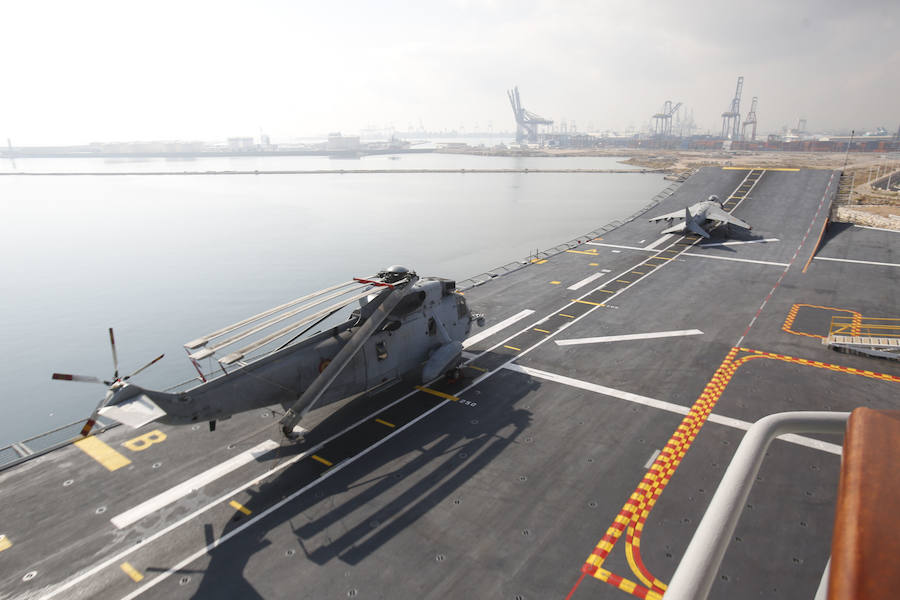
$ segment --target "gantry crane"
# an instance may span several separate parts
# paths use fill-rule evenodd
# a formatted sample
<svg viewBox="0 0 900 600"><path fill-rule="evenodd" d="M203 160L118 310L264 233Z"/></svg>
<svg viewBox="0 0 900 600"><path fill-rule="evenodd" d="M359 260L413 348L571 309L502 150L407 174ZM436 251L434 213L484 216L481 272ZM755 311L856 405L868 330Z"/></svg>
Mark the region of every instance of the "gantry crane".
<svg viewBox="0 0 900 600"><path fill-rule="evenodd" d="M660 135L663 137L669 137L672 133L672 120L673 116L681 106L681 101L673 105L671 101L667 100L659 113L653 115L655 125L654 130L655 135Z"/></svg>
<svg viewBox="0 0 900 600"><path fill-rule="evenodd" d="M743 76L738 76L735 95L731 103L730 110L722 113L723 120L722 137L734 140L737 140L740 132L740 101L744 79Z"/></svg>
<svg viewBox="0 0 900 600"><path fill-rule="evenodd" d="M517 124L516 142L520 143L526 140L533 143L538 141L538 125L544 125L549 126L553 124L552 120L544 118L529 111L523 108L521 103L518 89L517 86L512 90L507 91Z"/></svg>
<svg viewBox="0 0 900 600"><path fill-rule="evenodd" d="M742 131L742 139L746 141L747 140L746 131L747 126L752 125L751 136L750 141L755 141L757 125L757 106L758 98L754 96L752 99L751 108L743 124Z"/></svg>

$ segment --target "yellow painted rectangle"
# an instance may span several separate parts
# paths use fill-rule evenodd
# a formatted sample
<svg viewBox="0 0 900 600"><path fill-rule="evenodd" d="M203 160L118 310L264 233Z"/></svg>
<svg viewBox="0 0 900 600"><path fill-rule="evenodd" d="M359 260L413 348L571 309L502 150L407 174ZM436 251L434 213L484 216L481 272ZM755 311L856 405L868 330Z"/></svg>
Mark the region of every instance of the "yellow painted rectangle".
<svg viewBox="0 0 900 600"><path fill-rule="evenodd" d="M460 399L458 397L436 390L422 386L414 386L419 390L432 395L454 401L458 401Z"/></svg>
<svg viewBox="0 0 900 600"><path fill-rule="evenodd" d="M252 511L236 501L234 500L231 500L228 505L244 514L249 516L252 512Z"/></svg>
<svg viewBox="0 0 900 600"><path fill-rule="evenodd" d="M312 455L311 458L329 467L333 465L333 463L317 455Z"/></svg>
<svg viewBox="0 0 900 600"><path fill-rule="evenodd" d="M379 418L375 418L375 422L386 426L391 428L395 428L395 425Z"/></svg>
<svg viewBox="0 0 900 600"><path fill-rule="evenodd" d="M584 251L572 250L568 250L565 252L571 253L584 254L586 255L597 256L597 251Z"/></svg>
<svg viewBox="0 0 900 600"><path fill-rule="evenodd" d="M135 582L140 582L144 577L143 575L127 562L125 562L120 565L120 568Z"/></svg>
<svg viewBox="0 0 900 600"><path fill-rule="evenodd" d="M618 279L617 282L619 282L627 284L633 283L630 281Z"/></svg>
<svg viewBox="0 0 900 600"><path fill-rule="evenodd" d="M642 275L647 274L644 272L632 271L633 274Z"/></svg>
<svg viewBox="0 0 900 600"><path fill-rule="evenodd" d="M75 446L109 470L114 471L131 463L131 461L111 447L100 440L95 436L90 436L74 443Z"/></svg>
<svg viewBox="0 0 900 600"><path fill-rule="evenodd" d="M550 284L553 285L557 285L561 284L561 281L551 281Z"/></svg>
<svg viewBox="0 0 900 600"><path fill-rule="evenodd" d="M532 330L539 332L547 334L551 333L550 331L542 329L536 328L535 328Z"/></svg>
<svg viewBox="0 0 900 600"><path fill-rule="evenodd" d="M599 266L599 263L589 263L589 266Z"/></svg>
<svg viewBox="0 0 900 600"><path fill-rule="evenodd" d="M664 257L658 255L653 257L652 258L652 259L669 260L673 260L672 258Z"/></svg>
<svg viewBox="0 0 900 600"><path fill-rule="evenodd" d="M572 319L576 318L572 315L561 313L559 313L559 316L567 318L574 318Z"/></svg>
<svg viewBox="0 0 900 600"><path fill-rule="evenodd" d="M505 345L502 347L516 351L521 351L521 348L515 347L509 345Z"/></svg>
<svg viewBox="0 0 900 600"><path fill-rule="evenodd" d="M473 365L466 365L466 367L472 369L482 372L487 372L488 370L484 368Z"/></svg>
<svg viewBox="0 0 900 600"><path fill-rule="evenodd" d="M544 264L549 261L547 259L544 259L537 261L537 264Z"/></svg>
<svg viewBox="0 0 900 600"><path fill-rule="evenodd" d="M12 546L12 543L6 535L0 534L0 552L7 549Z"/></svg>

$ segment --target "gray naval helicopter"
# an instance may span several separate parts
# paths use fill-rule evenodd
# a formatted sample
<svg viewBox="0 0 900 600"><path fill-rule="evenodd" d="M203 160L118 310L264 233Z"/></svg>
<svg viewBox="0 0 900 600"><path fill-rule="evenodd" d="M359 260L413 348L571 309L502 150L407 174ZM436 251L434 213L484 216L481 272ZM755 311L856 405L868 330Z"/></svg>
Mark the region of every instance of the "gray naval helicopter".
<svg viewBox="0 0 900 600"><path fill-rule="evenodd" d="M148 390L127 381L160 359L162 355L128 376L120 377L112 328L110 333L115 373L111 382L94 377L54 373L52 379L101 383L109 389L83 428L82 435L88 435L100 415L137 428L152 421L176 425L207 421L212 432L216 422L241 412L281 403L286 412L280 420L283 435L296 440L305 431L299 421L312 409L385 388L404 378L423 383L456 371L462 360L462 342L468 335L473 321L483 327L485 316L471 313L463 295L455 291L455 281L440 278L420 277L403 266L392 266L369 278L359 278L312 293L196 339L184 345L202 383L184 391L173 393ZM360 303L345 322L302 339L316 325L356 302ZM205 359L215 360L222 375L208 381L198 361ZM247 356L292 335L290 339L277 348L253 357ZM279 323L301 315L297 321L272 331ZM316 308L330 301L336 301L323 309Z"/></svg>

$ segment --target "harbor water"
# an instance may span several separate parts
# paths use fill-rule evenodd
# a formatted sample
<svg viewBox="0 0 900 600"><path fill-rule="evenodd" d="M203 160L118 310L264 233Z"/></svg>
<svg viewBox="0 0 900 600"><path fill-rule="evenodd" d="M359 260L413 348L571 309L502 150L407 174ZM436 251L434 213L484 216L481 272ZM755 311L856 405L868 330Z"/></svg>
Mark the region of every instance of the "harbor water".
<svg viewBox="0 0 900 600"><path fill-rule="evenodd" d="M181 345L188 340L301 295L356 276L371 275L387 265L402 264L421 274L463 279L571 239L638 210L667 185L659 174L539 173L341 173L309 175L242 175L0 176L0 401L6 417L0 421L0 446L87 416L105 392L100 385L50 381L51 372L63 372L111 378L113 369L106 328L115 327L121 375L130 372L163 352L167 357L133 380L149 388L164 388L195 376ZM206 158L191 160L18 159L0 164L0 172L145 172L307 170L492 169L624 169L618 159L606 157L556 158L486 157L444 154L410 154L335 161L322 157L266 157Z"/></svg>

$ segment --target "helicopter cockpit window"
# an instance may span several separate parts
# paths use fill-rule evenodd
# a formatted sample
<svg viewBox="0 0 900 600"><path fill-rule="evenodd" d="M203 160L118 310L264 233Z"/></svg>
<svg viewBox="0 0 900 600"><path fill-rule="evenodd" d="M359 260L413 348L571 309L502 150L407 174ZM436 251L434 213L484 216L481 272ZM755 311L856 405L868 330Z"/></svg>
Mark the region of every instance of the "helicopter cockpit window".
<svg viewBox="0 0 900 600"><path fill-rule="evenodd" d="M419 292L411 293L404 297L392 311L389 316L398 318L403 317L421 307L426 297L426 292L420 290Z"/></svg>

